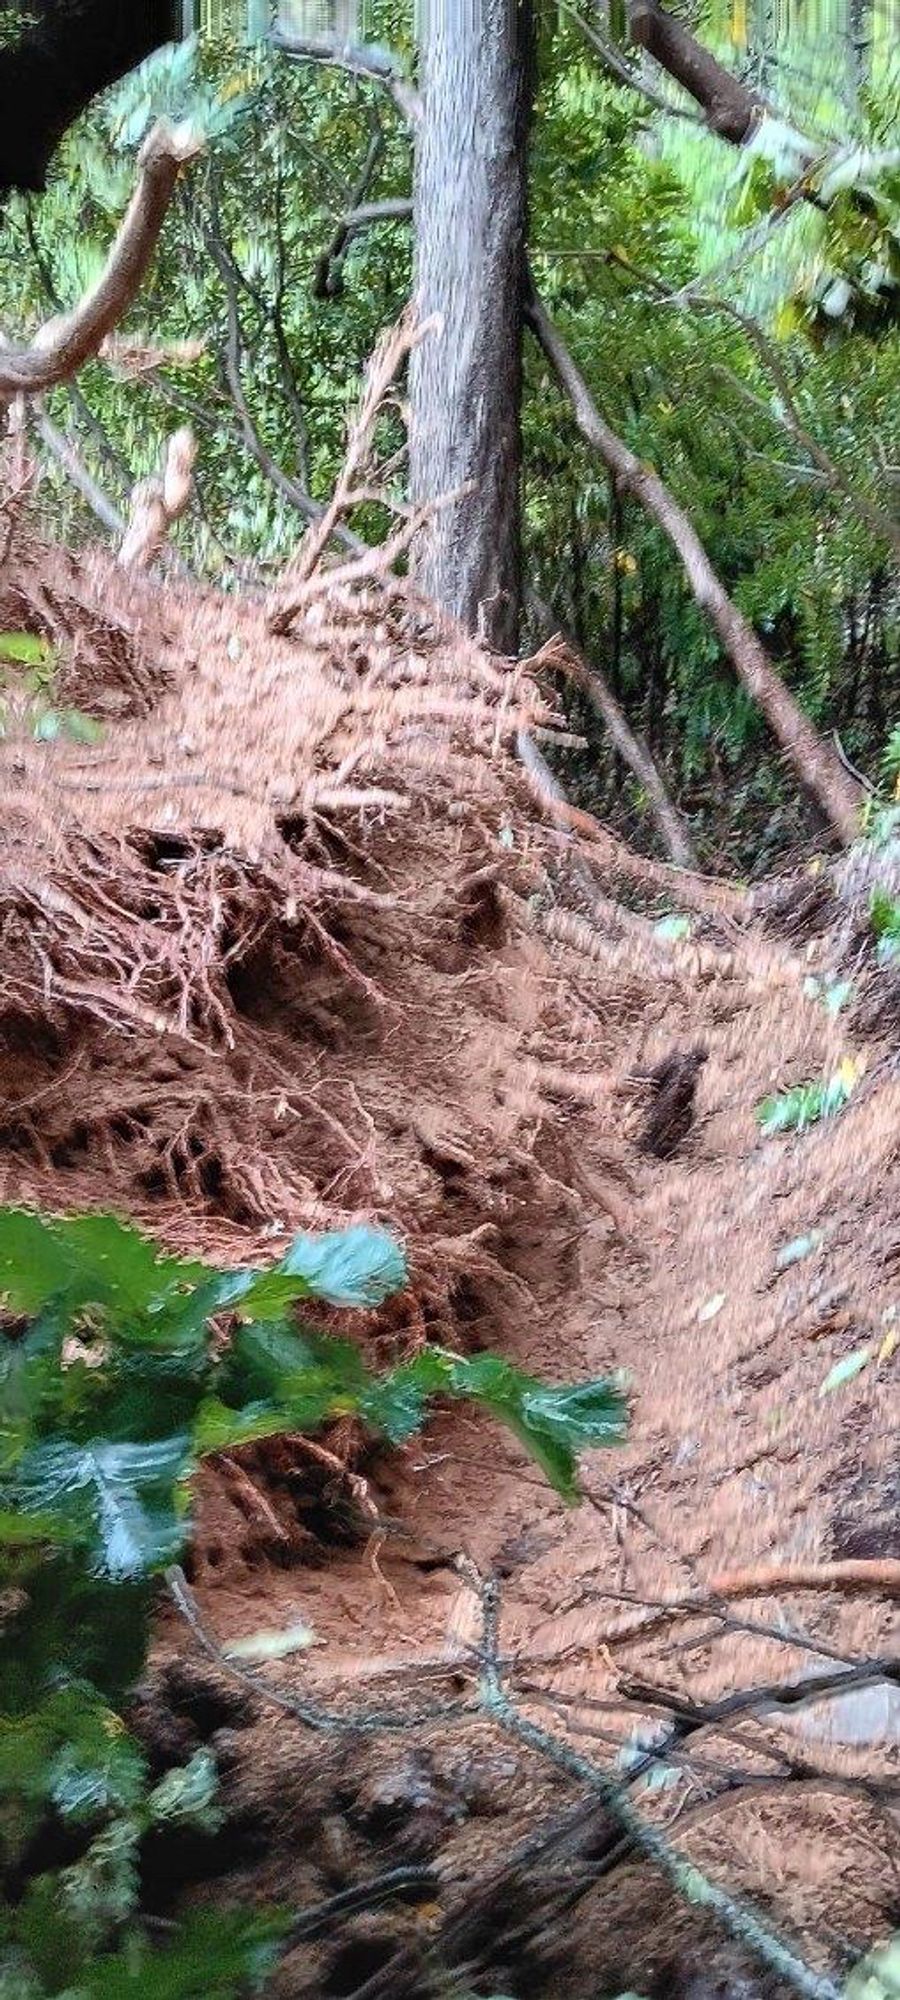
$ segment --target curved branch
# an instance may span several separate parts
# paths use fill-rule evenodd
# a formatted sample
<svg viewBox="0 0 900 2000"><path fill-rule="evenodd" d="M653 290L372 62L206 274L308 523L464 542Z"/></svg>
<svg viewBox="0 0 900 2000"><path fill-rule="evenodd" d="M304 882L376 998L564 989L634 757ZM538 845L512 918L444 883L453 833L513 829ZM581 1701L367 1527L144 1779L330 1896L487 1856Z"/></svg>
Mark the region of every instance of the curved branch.
<svg viewBox="0 0 900 2000"><path fill-rule="evenodd" d="M822 740L769 659L751 624L728 596L691 521L653 467L643 464L602 418L571 355L532 285L525 313L571 404L577 425L584 439L596 450L619 487L632 494L667 536L680 560L696 602L714 626L726 654L790 760L802 785L811 794L843 844L851 845L858 835L860 794L829 745Z"/></svg>
<svg viewBox="0 0 900 2000"><path fill-rule="evenodd" d="M389 198L355 206L341 217L335 228L333 238L318 260L312 289L315 299L333 299L339 296L343 288L342 271L346 255L353 238L373 225L393 221L409 221L413 212L413 202L407 198Z"/></svg>
<svg viewBox="0 0 900 2000"><path fill-rule="evenodd" d="M18 395L35 396L73 377L96 353L130 306L148 270L181 169L201 150L201 142L191 126L172 128L162 122L153 129L139 155L140 174L132 199L98 281L69 315L49 321L26 350L0 345L0 397L8 400Z"/></svg>
<svg viewBox="0 0 900 2000"><path fill-rule="evenodd" d="M271 45L282 53L297 60L307 60L342 68L354 76L371 79L387 89L405 122L415 128L421 121L423 110L422 95L404 76L398 59L389 51L371 44L349 44L345 47L324 45L316 40L293 35L286 31L276 29L270 37Z"/></svg>

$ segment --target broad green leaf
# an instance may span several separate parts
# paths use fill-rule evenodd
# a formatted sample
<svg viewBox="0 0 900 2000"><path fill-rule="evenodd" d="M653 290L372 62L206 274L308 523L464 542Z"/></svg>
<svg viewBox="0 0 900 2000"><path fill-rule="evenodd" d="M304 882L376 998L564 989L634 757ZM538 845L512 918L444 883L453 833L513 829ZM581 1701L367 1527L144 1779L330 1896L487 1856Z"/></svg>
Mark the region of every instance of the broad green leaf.
<svg viewBox="0 0 900 2000"><path fill-rule="evenodd" d="M453 1393L473 1396L509 1425L558 1491L570 1501L577 1497L576 1454L582 1449L619 1442L626 1434L627 1406L621 1379L603 1378L572 1388L548 1386L533 1379L498 1356L482 1355L455 1362L452 1374Z"/></svg>
<svg viewBox="0 0 900 2000"><path fill-rule="evenodd" d="M0 1209L0 1291L14 1312L36 1313L67 1288L71 1275L71 1266L50 1224L28 1210Z"/></svg>
<svg viewBox="0 0 900 2000"><path fill-rule="evenodd" d="M422 1427L429 1397L451 1391L453 1383L453 1361L435 1349L425 1348L409 1362L400 1365L388 1375L372 1382L363 1399L362 1412L367 1422L395 1444L404 1442Z"/></svg>
<svg viewBox="0 0 900 2000"><path fill-rule="evenodd" d="M375 1307L404 1286L407 1280L406 1262L400 1247L387 1232L369 1225L358 1225L345 1230L332 1232L318 1236L298 1235L276 1269L279 1273L302 1279L310 1294L338 1306Z"/></svg>
<svg viewBox="0 0 900 2000"><path fill-rule="evenodd" d="M302 1333L288 1322L281 1320L239 1326L232 1335L218 1378L222 1393L232 1402L244 1402L277 1396L285 1382L294 1380L300 1372L313 1364L314 1356L310 1345Z"/></svg>
<svg viewBox="0 0 900 2000"><path fill-rule="evenodd" d="M184 1538L184 1522L177 1495L179 1483L185 1479L192 1463L190 1440L184 1435L143 1444L125 1443L100 1437L83 1444L64 1439L34 1446L23 1454L6 1486L5 1503L18 1505L23 1511L61 1520L65 1532L75 1531L88 1551L94 1572L114 1580L132 1579L162 1568L179 1554Z"/></svg>
<svg viewBox="0 0 900 2000"><path fill-rule="evenodd" d="M53 650L47 640L35 634L20 631L0 633L0 660L15 664L21 664L33 667L42 667L47 665L53 660Z"/></svg>
<svg viewBox="0 0 900 2000"><path fill-rule="evenodd" d="M112 1215L100 1213L75 1217L55 1224L54 1236L72 1275L72 1287L83 1300L106 1307L124 1335L133 1330L135 1317L160 1318L181 1302L187 1310L193 1288L205 1283L213 1285L218 1275L201 1263L166 1255L145 1235ZM158 1338L164 1345L168 1335L161 1325Z"/></svg>

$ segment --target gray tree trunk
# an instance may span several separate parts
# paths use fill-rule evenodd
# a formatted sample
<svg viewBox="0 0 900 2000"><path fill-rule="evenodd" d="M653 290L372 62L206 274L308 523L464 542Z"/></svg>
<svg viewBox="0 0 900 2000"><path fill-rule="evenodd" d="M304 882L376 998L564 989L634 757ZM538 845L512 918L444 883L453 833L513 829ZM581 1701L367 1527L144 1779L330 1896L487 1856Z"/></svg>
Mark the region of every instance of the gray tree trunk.
<svg viewBox="0 0 900 2000"><path fill-rule="evenodd" d="M440 509L423 532L415 569L419 586L469 629L503 652L516 652L520 606L520 428L526 216L526 149L531 90L531 0L422 0L421 59L424 111L417 135L414 205L416 292L423 316L438 315L441 329L418 346L410 365L410 466L412 498L418 503L435 501L471 483L473 490Z"/></svg>

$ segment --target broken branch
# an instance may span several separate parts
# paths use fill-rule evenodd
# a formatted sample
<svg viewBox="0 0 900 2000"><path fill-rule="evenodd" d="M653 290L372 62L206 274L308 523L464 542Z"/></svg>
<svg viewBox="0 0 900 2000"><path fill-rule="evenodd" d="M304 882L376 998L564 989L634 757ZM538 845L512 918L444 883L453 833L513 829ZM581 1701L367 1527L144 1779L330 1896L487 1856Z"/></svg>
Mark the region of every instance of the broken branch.
<svg viewBox="0 0 900 2000"><path fill-rule="evenodd" d="M139 155L140 174L132 199L97 283L70 313L46 323L28 349L0 346L0 397L10 400L17 395L36 396L73 377L98 351L131 305L148 270L181 169L201 150L201 143L192 127L159 124L152 130Z"/></svg>

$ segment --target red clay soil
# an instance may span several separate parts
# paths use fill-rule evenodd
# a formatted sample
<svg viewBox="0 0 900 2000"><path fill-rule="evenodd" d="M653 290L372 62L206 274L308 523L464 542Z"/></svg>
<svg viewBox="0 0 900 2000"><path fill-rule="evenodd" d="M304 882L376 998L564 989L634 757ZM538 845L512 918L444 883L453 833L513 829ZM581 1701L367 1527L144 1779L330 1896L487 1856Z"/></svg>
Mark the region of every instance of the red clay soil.
<svg viewBox="0 0 900 2000"><path fill-rule="evenodd" d="M61 698L106 719L99 745L35 744L24 727L4 740L0 822L0 1196L64 1210L102 1203L138 1218L172 1245L251 1262L299 1227L377 1215L406 1240L412 1284L364 1333L382 1360L432 1337L462 1349L492 1348L558 1381L627 1370L634 1400L629 1442L586 1463L583 1503L566 1510L506 1436L472 1413L448 1412L402 1452L367 1452L358 1436L248 1450L206 1468L190 1575L202 1622L220 1644L306 1621L316 1645L263 1671L280 1696L413 1721L409 1730L315 1731L205 1660L195 1632L169 1612L139 1719L161 1762L202 1737L216 1749L231 1824L217 1847L161 1861L153 1893L164 1916L187 1895L310 1907L400 1865L412 1869L408 1902L334 1909L323 1937L302 1937L271 1989L288 1994L759 1995L791 1990L682 1900L627 1844L602 1803L571 1817L590 1792L533 1745L475 1713L481 1607L460 1557L502 1580L501 1645L518 1711L608 1772L638 1733L732 1693L894 1653L898 1614L889 1571L862 1570L860 1589L773 1585L726 1602L709 1594L721 1572L900 1559L897 1456L900 1281L896 1191L900 1088L885 1009L850 1016L833 1020L803 984L835 956L834 933L788 897L803 934L704 911L680 941L657 931L659 870L643 913L613 900L609 853L546 825L513 754L517 729L553 724L533 678L433 629L396 589L316 590L294 638L270 638L262 606L128 582L105 561L19 547L0 580L0 627L41 631L58 650ZM756 1704L699 1725L634 1796L676 1847L833 1978L900 1919L896 1822L900 1737L896 1678L798 1707ZM753 1110L768 1092L829 1073L850 1053L866 1065L845 1112L801 1135L762 1138ZM669 1158L643 1148L653 1065L702 1044L709 1053ZM834 1365L864 1347L867 1365L823 1394ZM514 1868L515 1847L544 1831L545 1846Z"/></svg>

